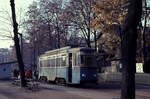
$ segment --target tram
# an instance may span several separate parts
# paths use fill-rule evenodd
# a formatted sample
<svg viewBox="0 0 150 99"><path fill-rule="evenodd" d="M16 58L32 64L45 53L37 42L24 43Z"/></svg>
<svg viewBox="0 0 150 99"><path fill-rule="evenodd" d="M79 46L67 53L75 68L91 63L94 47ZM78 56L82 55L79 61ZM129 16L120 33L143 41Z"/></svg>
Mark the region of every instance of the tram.
<svg viewBox="0 0 150 99"><path fill-rule="evenodd" d="M58 49L45 52L45 53L38 58L38 71L39 73L38 78L41 80L49 81L53 81L57 83L75 84L81 84L89 82L97 82L97 71L96 60L94 54L94 50L90 48L80 47L75 48L71 48L69 45L68 47L66 47Z"/></svg>

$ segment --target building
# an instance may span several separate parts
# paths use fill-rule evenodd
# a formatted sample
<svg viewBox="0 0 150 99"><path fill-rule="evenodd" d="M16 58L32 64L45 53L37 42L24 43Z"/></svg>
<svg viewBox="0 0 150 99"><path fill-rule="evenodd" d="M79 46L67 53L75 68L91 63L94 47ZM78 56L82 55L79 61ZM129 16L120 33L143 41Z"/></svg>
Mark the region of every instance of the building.
<svg viewBox="0 0 150 99"><path fill-rule="evenodd" d="M11 64L7 63L8 61L9 54L9 50L7 49L2 48L1 50L0 48L0 79L2 79L11 78L12 76L12 71Z"/></svg>

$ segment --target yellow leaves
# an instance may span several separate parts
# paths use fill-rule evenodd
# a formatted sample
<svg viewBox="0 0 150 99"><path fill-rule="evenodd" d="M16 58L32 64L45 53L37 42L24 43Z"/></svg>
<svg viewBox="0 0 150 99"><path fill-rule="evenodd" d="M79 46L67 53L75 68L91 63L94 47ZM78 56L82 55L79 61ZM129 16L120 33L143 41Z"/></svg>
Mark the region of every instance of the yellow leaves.
<svg viewBox="0 0 150 99"><path fill-rule="evenodd" d="M119 46L120 46L120 42L121 40L117 33L117 30L120 25L124 20L127 13L122 7L127 0L99 0L98 2L94 3L93 4L94 7L93 12L94 13L96 17L93 20L91 26L93 28L96 30L101 30L102 34L103 33L102 37L98 40L98 43L103 45L108 48L106 48L103 50L110 52L115 52L117 51Z"/></svg>
<svg viewBox="0 0 150 99"><path fill-rule="evenodd" d="M104 51L105 49L105 52L113 54L115 54L118 49L120 48L120 44L121 38L120 38L118 34L117 36L117 33L115 31L117 27L117 25L115 25L108 27L104 27L102 33L103 33L101 37L98 41L99 44L105 46ZM109 32L108 30L109 28Z"/></svg>
<svg viewBox="0 0 150 99"><path fill-rule="evenodd" d="M123 13L122 15L122 7L121 9L122 2L125 0L99 0L98 2L93 4L94 8L93 12L96 16L95 20L94 18L92 25L93 24L92 26L97 28L94 29L99 29L96 27L99 27L99 24L103 24L104 23L102 22L106 22L104 24L106 25L114 25L112 24L117 23L119 24L124 20L124 16L127 14Z"/></svg>
<svg viewBox="0 0 150 99"><path fill-rule="evenodd" d="M124 17L121 16L123 15L119 15L118 21L123 22L124 18Z"/></svg>
<svg viewBox="0 0 150 99"><path fill-rule="evenodd" d="M123 11L125 12L119 14L118 19L118 21L122 23L124 20L127 14L127 11Z"/></svg>

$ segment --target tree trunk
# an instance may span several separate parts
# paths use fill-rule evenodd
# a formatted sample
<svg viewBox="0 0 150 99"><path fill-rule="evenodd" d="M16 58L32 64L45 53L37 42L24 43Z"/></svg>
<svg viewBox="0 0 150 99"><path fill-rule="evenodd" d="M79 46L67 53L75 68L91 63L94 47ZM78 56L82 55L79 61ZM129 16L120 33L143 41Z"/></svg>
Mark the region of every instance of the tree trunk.
<svg viewBox="0 0 150 99"><path fill-rule="evenodd" d="M89 3L89 9L90 11L88 13L88 26L87 30L88 30L87 40L87 44L90 49L91 47L91 31L90 27L91 23L91 14L92 10L91 5L92 7L92 1L91 0L89 1L90 5Z"/></svg>
<svg viewBox="0 0 150 99"><path fill-rule="evenodd" d="M91 34L90 28L88 28L88 32L87 39L87 45L90 49L91 48L91 44L90 37L90 32Z"/></svg>
<svg viewBox="0 0 150 99"><path fill-rule="evenodd" d="M24 63L23 62L21 53L20 48L18 34L19 34L18 31L18 25L16 21L15 7L14 0L10 0L11 9L12 13L13 26L14 30L13 28L14 35L14 39L16 51L17 61L18 59L19 68L21 75L21 87L25 87L26 85L25 75L24 68Z"/></svg>
<svg viewBox="0 0 150 99"><path fill-rule="evenodd" d="M123 26L123 29L122 44L121 52L122 56L122 63L123 67L122 74L122 84L121 95L121 99L135 99L135 80L136 64L136 48L137 32L137 27L141 18L142 10L142 0L128 0L129 4L128 9L128 13L126 17L125 22Z"/></svg>
<svg viewBox="0 0 150 99"><path fill-rule="evenodd" d="M96 53L98 51L97 48L97 37L95 29L94 31L94 39L95 49Z"/></svg>

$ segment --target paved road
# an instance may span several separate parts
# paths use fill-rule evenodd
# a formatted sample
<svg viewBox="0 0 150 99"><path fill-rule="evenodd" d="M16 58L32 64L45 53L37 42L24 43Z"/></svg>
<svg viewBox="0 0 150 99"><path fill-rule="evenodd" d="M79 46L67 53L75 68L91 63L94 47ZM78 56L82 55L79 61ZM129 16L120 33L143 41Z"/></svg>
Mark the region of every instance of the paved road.
<svg viewBox="0 0 150 99"><path fill-rule="evenodd" d="M120 90L119 83L103 83L96 85L90 85L80 86L56 86L58 85L40 83L39 88L34 88L33 92L32 90L23 89L17 86L13 85L11 81L0 81L0 99L119 99L120 95ZM137 88L136 95L136 99L150 99L150 86L142 86L138 85Z"/></svg>

